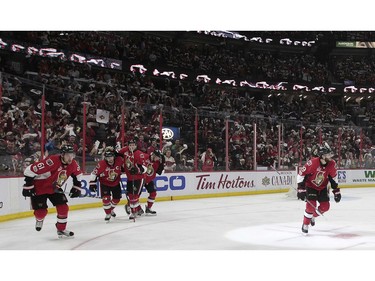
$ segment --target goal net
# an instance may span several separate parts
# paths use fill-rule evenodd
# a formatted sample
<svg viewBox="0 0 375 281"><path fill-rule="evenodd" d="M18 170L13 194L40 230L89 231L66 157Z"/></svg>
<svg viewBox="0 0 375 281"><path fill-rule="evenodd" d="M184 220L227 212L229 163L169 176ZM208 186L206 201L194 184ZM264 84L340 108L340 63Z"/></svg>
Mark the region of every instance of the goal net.
<svg viewBox="0 0 375 281"><path fill-rule="evenodd" d="M301 167L297 166L296 165L295 174L294 172L295 181L294 185L290 186L289 190L285 193L286 198L297 199L297 185L296 180L298 172Z"/></svg>

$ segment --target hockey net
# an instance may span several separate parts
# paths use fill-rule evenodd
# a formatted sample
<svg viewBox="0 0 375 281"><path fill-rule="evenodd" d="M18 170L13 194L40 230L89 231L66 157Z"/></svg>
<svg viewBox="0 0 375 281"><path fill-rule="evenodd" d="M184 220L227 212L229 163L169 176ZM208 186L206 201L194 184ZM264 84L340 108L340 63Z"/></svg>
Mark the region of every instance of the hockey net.
<svg viewBox="0 0 375 281"><path fill-rule="evenodd" d="M290 187L288 191L285 194L286 197L289 198L293 199L297 199L297 185L296 180L295 180L295 184L291 186ZM295 179L297 178L298 173L299 169L303 167L304 166L297 166L295 170ZM331 188L330 184L329 183L327 187L328 189L328 194L330 194Z"/></svg>
<svg viewBox="0 0 375 281"><path fill-rule="evenodd" d="M296 166L295 172L294 177L295 175L295 184L291 186L290 186L289 190L285 193L286 198L297 199L297 185L296 180L299 169L303 166L299 167L301 166Z"/></svg>

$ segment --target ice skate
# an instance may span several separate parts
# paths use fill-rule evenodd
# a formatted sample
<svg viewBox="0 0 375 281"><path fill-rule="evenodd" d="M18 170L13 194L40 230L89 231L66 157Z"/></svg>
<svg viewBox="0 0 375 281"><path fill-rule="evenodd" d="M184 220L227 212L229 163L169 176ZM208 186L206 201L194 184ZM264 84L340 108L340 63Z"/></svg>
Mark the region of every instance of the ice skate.
<svg viewBox="0 0 375 281"><path fill-rule="evenodd" d="M308 225L304 224L302 226L302 233L305 235L309 234L308 233Z"/></svg>
<svg viewBox="0 0 375 281"><path fill-rule="evenodd" d="M134 220L135 223L136 213L131 213L129 216L129 220Z"/></svg>
<svg viewBox="0 0 375 281"><path fill-rule="evenodd" d="M131 211L129 204L125 204L125 207L124 205L126 213L129 215L130 215Z"/></svg>
<svg viewBox="0 0 375 281"><path fill-rule="evenodd" d="M106 214L105 218L105 222L109 222L111 218L111 214Z"/></svg>
<svg viewBox="0 0 375 281"><path fill-rule="evenodd" d="M42 228L43 224L43 220L36 220L36 222L35 227L36 231L40 231Z"/></svg>
<svg viewBox="0 0 375 281"><path fill-rule="evenodd" d="M116 217L116 213L112 210L111 212L111 216L114 217Z"/></svg>
<svg viewBox="0 0 375 281"><path fill-rule="evenodd" d="M58 229L57 234L59 239L68 238L72 238L74 237L74 233L71 231L67 230L63 230L59 231Z"/></svg>
<svg viewBox="0 0 375 281"><path fill-rule="evenodd" d="M145 211L146 209L145 213L146 211L146 215L156 216L157 214L157 212L153 210L150 208L149 209L146 205Z"/></svg>
<svg viewBox="0 0 375 281"><path fill-rule="evenodd" d="M315 224L315 217L312 217L310 223L311 226L314 226Z"/></svg>
<svg viewBox="0 0 375 281"><path fill-rule="evenodd" d="M144 210L139 206L139 210L137 212L137 216L142 216L144 214Z"/></svg>

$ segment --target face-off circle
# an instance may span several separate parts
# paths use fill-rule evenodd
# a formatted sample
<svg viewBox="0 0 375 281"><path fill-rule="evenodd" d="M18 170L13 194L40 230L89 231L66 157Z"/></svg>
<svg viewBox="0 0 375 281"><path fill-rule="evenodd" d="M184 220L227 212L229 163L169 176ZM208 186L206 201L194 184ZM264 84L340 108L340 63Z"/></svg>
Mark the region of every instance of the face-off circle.
<svg viewBox="0 0 375 281"><path fill-rule="evenodd" d="M339 249L375 249L375 231L364 225L357 227L345 225L337 225L321 221L317 226L309 227L309 231L307 235L303 235L301 231L301 224L294 223L266 224L246 227L233 230L224 235L230 240L242 243L263 246L266 248L283 249L303 249L307 250L320 249L332 250Z"/></svg>

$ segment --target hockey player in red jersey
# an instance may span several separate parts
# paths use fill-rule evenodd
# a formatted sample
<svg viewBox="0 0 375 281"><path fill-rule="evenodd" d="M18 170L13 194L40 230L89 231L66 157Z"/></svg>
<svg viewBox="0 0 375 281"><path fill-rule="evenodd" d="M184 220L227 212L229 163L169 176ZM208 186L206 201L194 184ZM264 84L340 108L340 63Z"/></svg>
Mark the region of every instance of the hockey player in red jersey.
<svg viewBox="0 0 375 281"><path fill-rule="evenodd" d="M147 206L146 204L145 211L146 215L157 215L156 211L152 210L152 207L155 201L156 196L157 194L155 185L153 180L154 180L157 174L161 175L164 169L164 165L165 161L164 155L158 150L154 150L150 155L148 159L145 161L145 165L147 168L145 175L145 187L147 191L149 194L147 201Z"/></svg>
<svg viewBox="0 0 375 281"><path fill-rule="evenodd" d="M97 165L90 175L90 182L89 189L93 192L97 192L97 180L100 184L100 192L102 200L104 212L105 212L105 221L108 222L112 217L116 217L116 212L115 214L114 209L120 201L122 196L122 192L120 184L121 176L123 169L123 165L124 161L122 157L118 156L115 156L115 150L112 146L107 146L104 151L104 160L99 161Z"/></svg>
<svg viewBox="0 0 375 281"><path fill-rule="evenodd" d="M144 173L146 172L146 168L144 165L145 161L149 156L141 151L137 149L135 140L130 140L127 146L121 149L118 153L123 156L124 160L124 168L127 178L127 195L129 202L130 210L130 214L129 219L135 220L136 216L144 213L139 203L139 197L142 191L142 188L144 184ZM125 207L126 210L126 204Z"/></svg>
<svg viewBox="0 0 375 281"><path fill-rule="evenodd" d="M297 176L297 182L298 186L297 191L297 198L306 201L306 206L303 219L302 232L307 235L309 225L315 226L315 217L328 211L330 207L329 196L329 192L327 188L327 184L330 183L334 197L336 203L340 202L341 198L340 188L338 187L337 178L337 171L336 162L332 159L333 155L332 151L327 144L318 148L317 157L311 159L301 168ZM317 206L317 201L320 204Z"/></svg>
<svg viewBox="0 0 375 281"><path fill-rule="evenodd" d="M31 204L34 211L34 215L36 219L36 230L40 231L43 225L43 221L48 212L47 198L56 207L57 215L57 221L56 225L58 237L61 238L74 236L73 232L66 230L67 221L69 208L67 204L68 201L61 186L65 183L70 175L73 180L73 186L70 190L69 196L72 198L79 197L81 193L81 178L82 172L78 164L74 159L75 155L73 146L68 145L61 146L61 155L52 155L42 160L27 166L24 172L25 182L22 193L24 197L31 197Z"/></svg>

